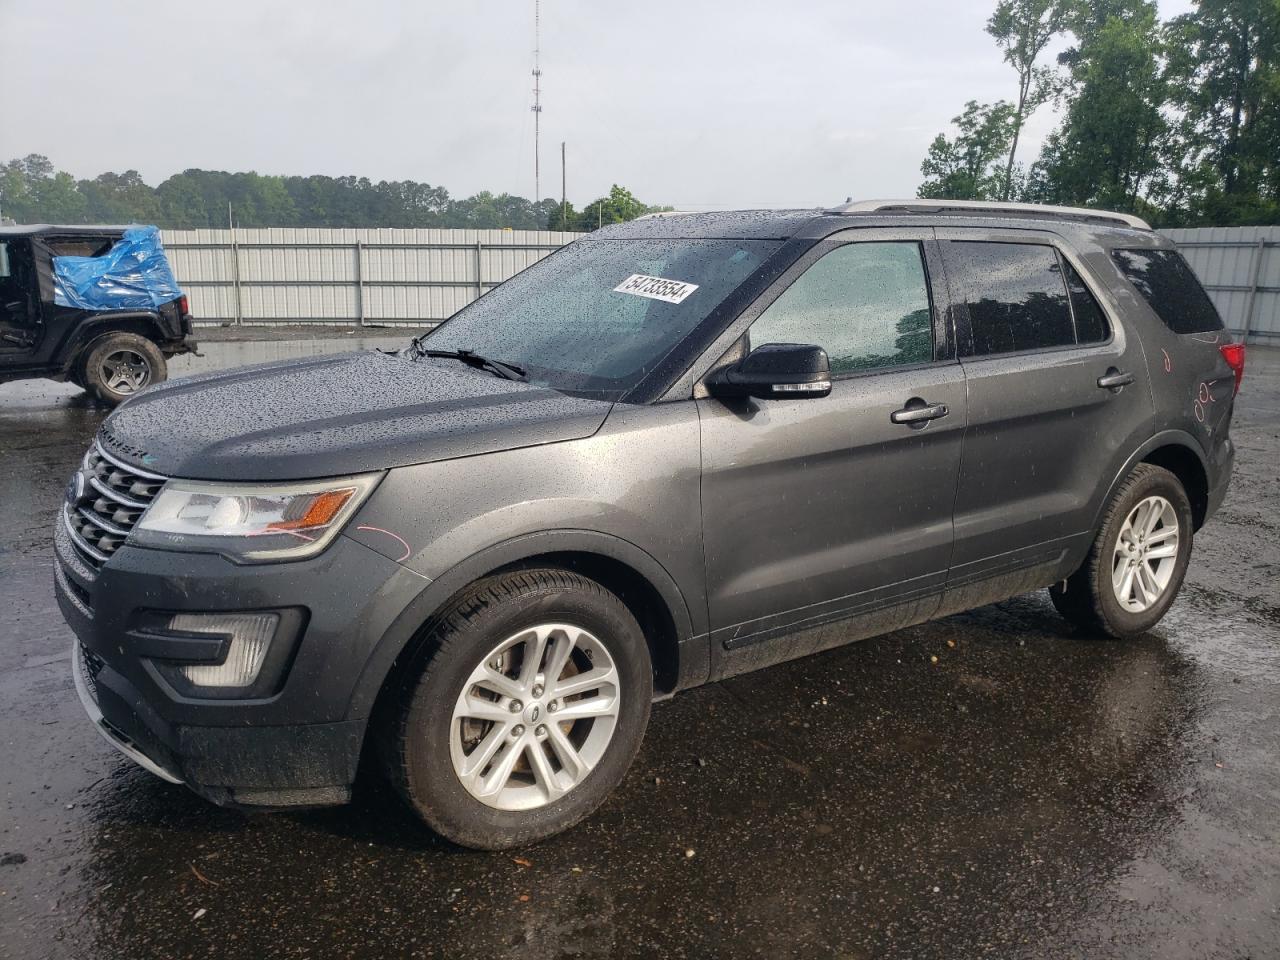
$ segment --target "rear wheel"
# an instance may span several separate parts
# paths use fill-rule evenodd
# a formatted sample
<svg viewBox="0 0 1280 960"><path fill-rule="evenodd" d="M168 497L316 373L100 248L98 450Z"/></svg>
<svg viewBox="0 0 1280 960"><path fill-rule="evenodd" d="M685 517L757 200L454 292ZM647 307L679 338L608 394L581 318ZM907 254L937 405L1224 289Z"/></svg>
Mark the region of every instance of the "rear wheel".
<svg viewBox="0 0 1280 960"><path fill-rule="evenodd" d="M109 334L91 344L84 357L81 380L87 390L109 405L117 405L146 386L164 381L168 375L164 356L152 341L140 335L122 332Z"/></svg>
<svg viewBox="0 0 1280 960"><path fill-rule="evenodd" d="M562 569L522 571L480 581L436 621L401 692L383 751L392 778L415 811L439 834L463 846L499 849L541 840L573 825L591 813L622 778L638 750L647 721L652 693L651 665L646 642L635 619L618 598L593 581Z"/></svg>
<svg viewBox="0 0 1280 960"><path fill-rule="evenodd" d="M1121 486L1110 505L1084 565L1064 583L1049 588L1054 606L1070 621L1083 628L1116 637L1131 637L1154 627L1172 605L1183 580L1192 549L1193 519L1189 500L1182 485L1171 472L1150 464L1140 464Z"/></svg>

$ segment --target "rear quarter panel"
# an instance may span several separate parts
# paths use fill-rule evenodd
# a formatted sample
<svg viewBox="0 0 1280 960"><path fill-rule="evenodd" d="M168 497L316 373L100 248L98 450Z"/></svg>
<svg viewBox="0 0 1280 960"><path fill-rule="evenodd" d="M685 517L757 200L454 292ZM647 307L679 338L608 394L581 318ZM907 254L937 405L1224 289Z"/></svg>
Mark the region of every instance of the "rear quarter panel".
<svg viewBox="0 0 1280 960"><path fill-rule="evenodd" d="M1192 439L1208 471L1211 490L1226 478L1219 475L1229 464L1229 430L1234 401L1234 375L1218 348L1232 339L1226 330L1182 335L1173 332L1125 278L1106 249L1092 253L1086 260L1096 275L1104 278L1112 298L1125 320L1141 338L1145 352L1154 411L1152 436L1174 430ZM1115 247L1130 246L1120 241Z"/></svg>

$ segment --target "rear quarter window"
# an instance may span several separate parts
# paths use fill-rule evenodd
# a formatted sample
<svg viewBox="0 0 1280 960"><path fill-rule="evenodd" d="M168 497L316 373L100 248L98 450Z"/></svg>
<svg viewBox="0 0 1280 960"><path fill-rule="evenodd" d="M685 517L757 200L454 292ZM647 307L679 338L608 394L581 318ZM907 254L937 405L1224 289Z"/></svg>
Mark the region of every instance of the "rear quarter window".
<svg viewBox="0 0 1280 960"><path fill-rule="evenodd" d="M1178 334L1189 334L1223 330L1223 323L1213 303L1182 255L1176 251L1164 249L1116 249L1111 255L1125 276L1169 329Z"/></svg>

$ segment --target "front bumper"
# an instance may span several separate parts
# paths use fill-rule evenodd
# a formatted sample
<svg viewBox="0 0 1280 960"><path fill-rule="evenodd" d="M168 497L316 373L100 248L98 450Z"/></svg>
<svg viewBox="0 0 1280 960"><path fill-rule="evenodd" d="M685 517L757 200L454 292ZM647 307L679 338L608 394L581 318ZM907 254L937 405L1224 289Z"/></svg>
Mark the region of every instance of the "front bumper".
<svg viewBox="0 0 1280 960"><path fill-rule="evenodd" d="M107 742L122 754L153 774L170 783L181 784L182 780L173 772L161 766L144 753L122 732L106 721L97 703L96 678L89 675L90 668L82 644L78 640L73 643L72 654L72 669L75 688L82 705L95 729Z"/></svg>
<svg viewBox="0 0 1280 960"><path fill-rule="evenodd" d="M347 801L356 773L368 719L352 706L354 688L371 652L396 618L425 585L423 579L347 537L339 537L320 557L295 563L238 566L220 557L123 547L96 571L82 560L61 522L55 535L55 590L60 608L77 637L72 660L77 692L96 730L119 751L161 778L184 784L214 803L257 808L329 805ZM183 697L167 684L153 663L138 652L135 637L139 617L158 611L198 612L276 608L305 608L308 618L277 692L253 701Z"/></svg>

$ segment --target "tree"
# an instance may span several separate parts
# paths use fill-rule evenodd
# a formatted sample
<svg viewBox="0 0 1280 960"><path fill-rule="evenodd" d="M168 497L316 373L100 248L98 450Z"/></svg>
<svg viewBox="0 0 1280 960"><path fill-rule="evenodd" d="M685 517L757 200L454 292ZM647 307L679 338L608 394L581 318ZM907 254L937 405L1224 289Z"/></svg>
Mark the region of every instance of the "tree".
<svg viewBox="0 0 1280 960"><path fill-rule="evenodd" d="M30 154L24 158L6 163L0 170L0 208L6 216L20 222L85 223L86 204L70 174L55 170L48 158L37 154Z"/></svg>
<svg viewBox="0 0 1280 960"><path fill-rule="evenodd" d="M0 212L20 222L140 222L181 229L226 227L229 209L238 227L428 227L533 230L550 229L595 229L598 223L618 223L658 209L641 203L626 189L618 185L581 215L549 198L536 203L516 195L483 191L465 199L453 200L446 189L410 180L373 182L364 177L282 176L188 169L151 188L134 169L121 174L109 172L78 182L68 173L57 171L47 157L35 154L0 164Z"/></svg>
<svg viewBox="0 0 1280 960"><path fill-rule="evenodd" d="M1059 0L1000 0L986 28L1004 53L1004 59L1018 72L1018 94L1012 117L1012 132L1000 198L1007 201L1011 195L1015 158L1023 125L1034 111L1049 99L1053 90L1054 71L1037 65L1038 59L1052 38L1061 31L1063 16Z"/></svg>
<svg viewBox="0 0 1280 960"><path fill-rule="evenodd" d="M79 181L77 188L85 203L85 220L92 222L119 224L137 222L154 223L161 215L161 204L155 191L144 182L137 170L128 170L124 174L104 173L91 180Z"/></svg>
<svg viewBox="0 0 1280 960"><path fill-rule="evenodd" d="M1169 206L1190 222L1275 222L1280 213L1280 4L1274 0L1201 0L1197 11L1176 18L1166 25L1166 46L1170 53L1167 71L1171 101L1176 111L1175 132L1183 173L1169 193Z"/></svg>
<svg viewBox="0 0 1280 960"><path fill-rule="evenodd" d="M596 229L601 226L626 222L653 211L648 206L637 200L630 191L614 183L609 194L590 203L570 223L577 224L574 228L588 231Z"/></svg>
<svg viewBox="0 0 1280 960"><path fill-rule="evenodd" d="M1014 107L1003 100L989 105L969 100L962 114L951 120L957 132L951 140L942 132L935 138L921 167L925 180L918 190L918 196L924 198L978 200L1005 197L1012 169L1002 175L1001 162L1008 152L1013 134Z"/></svg>
<svg viewBox="0 0 1280 960"><path fill-rule="evenodd" d="M1164 141L1169 131L1163 110L1168 94L1160 63L1163 49L1154 0L1075 0L1065 13L1065 21L1078 43L1059 58L1070 67L1067 107L1062 125L1050 138L1032 173L1031 196L1042 201L1130 211L1145 206L1145 193L1157 183Z"/></svg>

